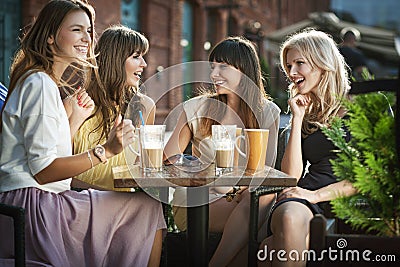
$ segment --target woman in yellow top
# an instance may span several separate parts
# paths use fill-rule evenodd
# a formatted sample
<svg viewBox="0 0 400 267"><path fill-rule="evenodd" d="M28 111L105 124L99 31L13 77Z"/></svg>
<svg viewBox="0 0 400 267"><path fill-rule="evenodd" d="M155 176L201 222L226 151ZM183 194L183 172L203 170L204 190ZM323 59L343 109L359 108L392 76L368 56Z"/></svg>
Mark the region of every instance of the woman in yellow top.
<svg viewBox="0 0 400 267"><path fill-rule="evenodd" d="M92 98L96 106L91 116L86 120L75 134L73 139L74 153L79 153L99 144L109 136L116 119L121 113L126 119L131 119L134 126L141 125L139 111L141 111L147 123L153 124L155 115L155 103L151 98L138 92L138 86L143 70L147 65L143 57L147 53L149 46L147 38L141 34L124 26L116 25L105 29L98 41L94 51L97 56L98 77L90 76L91 81L87 87L87 92ZM89 187L99 189L118 191L128 191L115 189L113 185L112 167L136 162L136 157L133 153L129 154L130 149L124 149L123 153L108 159L107 163L98 165L75 177L72 181L71 186L81 188ZM165 227L165 221L157 223L157 227L152 229L148 236L154 236L148 266L155 266L159 265L161 254L163 231ZM143 193L142 199L135 198L135 205L131 205L131 209L135 210L137 206L146 206L154 200L149 196ZM145 213L158 217L163 214L153 208L146 208ZM146 217L141 215L137 219L140 224L151 225L150 221L142 220ZM133 193L132 198L142 193ZM132 228L136 226L131 222ZM122 192L117 195L123 196Z"/></svg>
<svg viewBox="0 0 400 267"><path fill-rule="evenodd" d="M143 57L147 53L149 46L147 38L141 34L124 26L119 25L107 28L100 37L96 46L95 51L97 58L99 76L96 80L93 76L92 81L86 90L95 103L96 107L92 116L88 118L75 135L73 140L74 148L74 153L79 153L100 143L104 142L109 134L118 113L124 114L125 118L132 119L134 125L138 127L141 123L138 111L142 112L146 124L153 124L155 115L155 103L151 98L138 92L138 86L143 70L147 65ZM100 189L119 191L127 191L123 189L114 188L113 184L112 169L115 166L134 163L136 156L129 149L125 149L124 153L120 153L119 155L108 160L108 164L100 164L82 174L75 177L71 184L72 187L83 188L90 187ZM129 157L129 162L125 159Z"/></svg>

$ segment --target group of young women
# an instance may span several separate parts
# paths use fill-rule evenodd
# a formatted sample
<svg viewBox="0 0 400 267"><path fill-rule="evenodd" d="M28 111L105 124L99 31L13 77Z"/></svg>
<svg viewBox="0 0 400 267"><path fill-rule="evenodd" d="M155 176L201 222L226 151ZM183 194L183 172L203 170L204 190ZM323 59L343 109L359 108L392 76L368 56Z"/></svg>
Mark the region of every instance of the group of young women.
<svg viewBox="0 0 400 267"><path fill-rule="evenodd" d="M108 27L101 35L96 45L94 41L94 8L85 2L77 0L54 0L46 4L31 27L24 36L11 68L9 92L1 113L0 144L0 202L22 207L26 210L26 259L29 264L60 266L158 266L166 227L160 203L142 192L117 192L112 183L112 166L126 164L126 145L136 142L133 129L141 123L138 116L140 110L149 124L154 123L155 103L151 98L139 92L138 85L142 74L147 65L143 57L150 47L145 36L122 25ZM355 194L355 189L346 181L336 182L329 161L334 157L332 143L321 133L321 127L329 127L330 117L346 115L340 103L349 87L346 65L332 38L321 31L307 30L292 36L283 44L280 55L282 68L289 80L290 98L288 102L292 114L290 138L282 162L281 170L298 179L298 186L286 189L278 195L266 195L260 198L259 240L270 249L303 250L308 246L309 222L314 214L324 212L318 204L342 195ZM217 44L209 54L211 86L198 96L185 102L175 128L165 148L165 157L182 153L190 142L194 156L212 153L210 143L212 124L234 124L242 128L261 128L270 130L265 165L275 166L280 110L266 93L256 47L243 37L229 37ZM222 238L210 261L209 266L244 266L247 261L247 247L250 194L248 188L240 188L232 202L221 197L232 188L217 188L210 191L210 231L223 232ZM12 240L10 221L0 217L0 266L13 265L13 248L5 241ZM81 87L69 94L60 89L69 87L65 72L79 76ZM183 231L186 227L185 209L177 204L174 213L176 223ZM260 264L304 266L304 262L284 262L275 259ZM173 198L185 198L185 193L178 188ZM71 185L85 191L70 190Z"/></svg>

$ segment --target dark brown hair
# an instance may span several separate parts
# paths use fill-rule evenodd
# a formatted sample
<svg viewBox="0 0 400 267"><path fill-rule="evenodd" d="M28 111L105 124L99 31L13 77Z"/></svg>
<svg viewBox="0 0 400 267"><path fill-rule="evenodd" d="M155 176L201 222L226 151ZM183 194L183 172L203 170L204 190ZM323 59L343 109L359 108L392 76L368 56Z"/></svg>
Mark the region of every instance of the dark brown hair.
<svg viewBox="0 0 400 267"><path fill-rule="evenodd" d="M246 128L259 128L258 116L262 111L262 100L269 97L265 92L262 73L259 59L255 45L250 41L242 37L228 37L217 44L212 50L209 56L209 62L214 62L225 63L234 67L242 72L242 78L239 85L238 94L240 98L240 117ZM203 90L202 93L218 101L208 101L207 113L201 121L201 126L200 131L206 136L211 135L211 126L218 123L223 117L227 108L227 100L225 95L217 95L213 87L209 90Z"/></svg>
<svg viewBox="0 0 400 267"><path fill-rule="evenodd" d="M118 114L124 115L129 103L132 109L132 114L138 114L133 120L134 125L139 125L139 110L144 111L144 106L140 103L140 98L137 93L138 88L127 85L126 79L125 62L128 57L135 53L142 55L146 54L149 48L149 44L147 38L140 33L122 25L115 25L106 29L101 35L95 48L95 53L97 57L98 73L98 77L92 76L92 80L87 89L88 94L91 96L96 105L96 112L101 112L103 120L93 131L96 131L102 128L102 136L108 136L109 133Z"/></svg>

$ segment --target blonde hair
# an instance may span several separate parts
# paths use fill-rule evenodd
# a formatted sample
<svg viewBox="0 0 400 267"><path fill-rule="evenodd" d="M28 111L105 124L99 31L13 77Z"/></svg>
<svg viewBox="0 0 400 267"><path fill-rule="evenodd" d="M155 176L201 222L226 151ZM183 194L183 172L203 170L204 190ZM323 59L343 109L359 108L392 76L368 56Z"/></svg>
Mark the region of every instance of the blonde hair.
<svg viewBox="0 0 400 267"><path fill-rule="evenodd" d="M311 65L312 69L320 69L322 72L321 79L318 85L318 89L317 94L311 92L311 103L306 110L303 120L302 128L303 134L309 135L324 126L329 126L330 117L337 115L341 105L341 101L347 94L348 88L350 88L349 79L344 58L339 51L336 44L331 36L323 32L312 29L308 29L290 36L281 46L280 57L281 67L288 78L290 71L287 66L287 54L289 50L296 49L305 59ZM293 97L299 93L293 81L289 86L290 97Z"/></svg>

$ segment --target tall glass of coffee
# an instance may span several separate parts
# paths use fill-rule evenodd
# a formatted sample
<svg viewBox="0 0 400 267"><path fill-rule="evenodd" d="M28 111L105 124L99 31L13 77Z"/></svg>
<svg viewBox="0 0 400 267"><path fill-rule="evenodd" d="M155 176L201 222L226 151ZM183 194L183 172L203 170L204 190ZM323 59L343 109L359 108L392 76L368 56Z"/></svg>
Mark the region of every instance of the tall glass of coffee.
<svg viewBox="0 0 400 267"><path fill-rule="evenodd" d="M236 134L236 125L212 125L212 138L215 149L215 170L217 175L233 170L234 162L234 153Z"/></svg>
<svg viewBox="0 0 400 267"><path fill-rule="evenodd" d="M163 157L164 141L166 125L142 125L139 132L140 144L140 155L141 167L147 172L158 172L162 171L163 161Z"/></svg>

